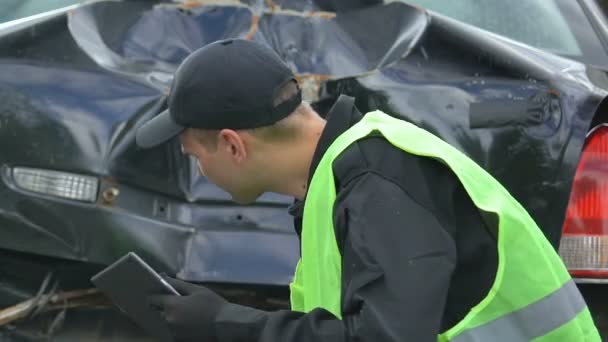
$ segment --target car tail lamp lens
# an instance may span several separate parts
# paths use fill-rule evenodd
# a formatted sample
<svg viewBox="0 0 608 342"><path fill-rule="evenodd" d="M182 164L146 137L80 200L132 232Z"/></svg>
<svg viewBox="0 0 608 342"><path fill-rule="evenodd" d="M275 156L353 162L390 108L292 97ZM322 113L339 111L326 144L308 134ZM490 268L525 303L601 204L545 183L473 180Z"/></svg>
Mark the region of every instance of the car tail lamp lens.
<svg viewBox="0 0 608 342"><path fill-rule="evenodd" d="M19 188L34 192L66 199L90 202L95 202L97 196L98 184L97 178L93 177L70 173L60 172L47 170L17 167L13 169L12 175L15 183Z"/></svg>
<svg viewBox="0 0 608 342"><path fill-rule="evenodd" d="M561 256L573 277L582 278L608 278L608 126L601 126L592 133L586 141L582 156L576 172L559 250Z"/></svg>

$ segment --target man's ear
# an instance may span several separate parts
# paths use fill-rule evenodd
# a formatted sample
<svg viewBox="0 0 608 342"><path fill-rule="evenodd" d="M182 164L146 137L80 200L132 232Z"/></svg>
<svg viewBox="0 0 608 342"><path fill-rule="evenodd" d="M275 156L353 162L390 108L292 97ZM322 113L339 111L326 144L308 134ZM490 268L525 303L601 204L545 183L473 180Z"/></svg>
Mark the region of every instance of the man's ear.
<svg viewBox="0 0 608 342"><path fill-rule="evenodd" d="M246 159L247 155L246 145L243 139L236 131L229 129L224 129L219 132L219 144L218 148L222 148L226 152L238 163L240 163Z"/></svg>

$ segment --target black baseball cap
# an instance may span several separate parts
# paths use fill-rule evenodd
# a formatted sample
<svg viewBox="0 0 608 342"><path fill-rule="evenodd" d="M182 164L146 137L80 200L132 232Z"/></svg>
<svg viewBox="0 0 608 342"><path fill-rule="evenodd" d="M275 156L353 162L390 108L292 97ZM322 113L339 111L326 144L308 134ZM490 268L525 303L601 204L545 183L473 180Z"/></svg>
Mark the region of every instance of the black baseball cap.
<svg viewBox="0 0 608 342"><path fill-rule="evenodd" d="M136 130L136 141L138 146L146 148L158 145L181 133L185 128L218 129L248 129L271 125L284 118L294 111L302 101L300 89L290 98L277 105L273 105L276 93L289 82L297 82L292 71L270 47L243 39L229 39L211 43L197 50L185 58L175 73L168 100L168 109L142 125Z"/></svg>

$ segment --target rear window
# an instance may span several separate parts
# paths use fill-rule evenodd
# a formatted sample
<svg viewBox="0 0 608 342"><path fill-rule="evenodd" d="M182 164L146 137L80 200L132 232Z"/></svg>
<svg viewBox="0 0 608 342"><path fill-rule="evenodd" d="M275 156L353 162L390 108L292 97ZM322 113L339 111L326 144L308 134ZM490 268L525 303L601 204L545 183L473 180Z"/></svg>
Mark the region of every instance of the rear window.
<svg viewBox="0 0 608 342"><path fill-rule="evenodd" d="M587 63L605 66L608 65L608 55L587 17L576 0L537 0L515 1L493 0L403 0L410 3L450 17L543 50Z"/></svg>
<svg viewBox="0 0 608 342"><path fill-rule="evenodd" d="M42 13L53 10L83 2L85 0L0 0L0 23L2 23Z"/></svg>

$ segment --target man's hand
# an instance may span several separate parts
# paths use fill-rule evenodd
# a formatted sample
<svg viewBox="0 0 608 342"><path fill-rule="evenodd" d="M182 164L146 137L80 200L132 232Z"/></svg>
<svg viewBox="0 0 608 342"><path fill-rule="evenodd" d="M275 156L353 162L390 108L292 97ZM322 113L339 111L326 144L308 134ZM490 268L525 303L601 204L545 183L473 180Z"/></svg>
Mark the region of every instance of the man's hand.
<svg viewBox="0 0 608 342"><path fill-rule="evenodd" d="M231 304L212 291L205 287L192 284L168 277L163 277L183 296L171 295L153 295L148 297L150 306L160 311L162 316L166 321L172 334L176 341L183 342L211 342L218 341L217 335L215 331L215 319L222 308Z"/></svg>

